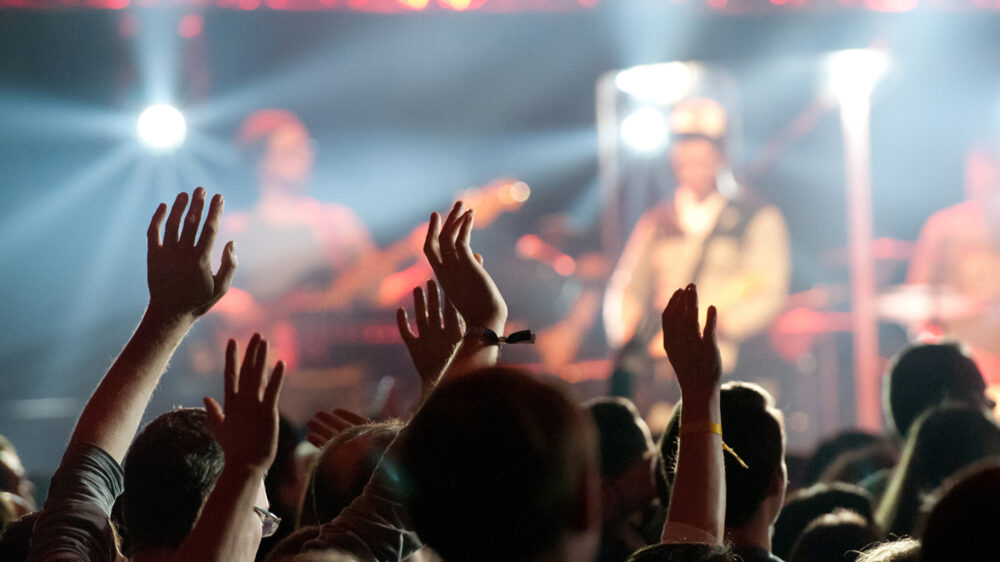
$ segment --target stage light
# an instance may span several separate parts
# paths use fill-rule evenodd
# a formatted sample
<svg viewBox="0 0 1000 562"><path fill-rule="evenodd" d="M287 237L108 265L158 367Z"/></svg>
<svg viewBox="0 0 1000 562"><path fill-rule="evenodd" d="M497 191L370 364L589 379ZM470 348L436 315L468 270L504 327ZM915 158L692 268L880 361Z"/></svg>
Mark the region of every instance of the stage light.
<svg viewBox="0 0 1000 562"><path fill-rule="evenodd" d="M511 187L511 196L514 202L523 203L529 199L531 192L530 187L524 181L516 181Z"/></svg>
<svg viewBox="0 0 1000 562"><path fill-rule="evenodd" d="M668 136L667 123L661 111L651 108L643 108L626 117L622 122L620 128L622 138L630 147L643 152L651 152L661 147L666 143Z"/></svg>
<svg viewBox="0 0 1000 562"><path fill-rule="evenodd" d="M871 49L859 49L857 50L847 50L834 53L827 59L828 87L829 91L841 101L868 98L875 86L889 68L890 61L888 56L885 52Z"/></svg>
<svg viewBox="0 0 1000 562"><path fill-rule="evenodd" d="M688 95L699 78L700 68L694 64L679 62L669 62L660 64L638 66L621 71L615 77L615 84L618 89L640 100L662 105L673 105Z"/></svg>
<svg viewBox="0 0 1000 562"><path fill-rule="evenodd" d="M174 107L162 104L158 104L146 108L141 114L138 120L137 127L138 136L143 143L154 150L170 150L178 148L184 142L186 135L186 124L183 115Z"/></svg>

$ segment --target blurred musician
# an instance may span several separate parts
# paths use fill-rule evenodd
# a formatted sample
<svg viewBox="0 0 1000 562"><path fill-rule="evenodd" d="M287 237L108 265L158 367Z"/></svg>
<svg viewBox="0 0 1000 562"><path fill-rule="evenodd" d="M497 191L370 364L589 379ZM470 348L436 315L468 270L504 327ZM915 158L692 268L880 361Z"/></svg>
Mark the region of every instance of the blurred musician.
<svg viewBox="0 0 1000 562"><path fill-rule="evenodd" d="M246 211L227 212L222 225L222 237L236 240L239 248L239 272L232 289L216 308L232 327L258 325L270 332L269 337L291 368L298 360L294 326L288 319L296 311L296 296L321 294L338 278L355 267L376 250L369 233L360 219L347 206L319 201L308 194L314 160L314 153L309 131L292 112L280 109L266 109L255 112L247 118L237 136L237 142L255 162L260 196L254 207Z"/></svg>
<svg viewBox="0 0 1000 562"><path fill-rule="evenodd" d="M728 169L724 147L727 119L725 110L714 100L699 98L680 102L670 114L670 125L673 142L669 152L669 161L677 180L677 188L673 196L645 212L634 227L609 284L604 307L605 324L611 347L619 347L630 339L643 316L656 314L664 308L673 290L692 282L697 283L701 302L715 305L719 310L718 339L725 371L735 368L740 342L764 329L781 309L789 288L790 264L788 232L780 211L775 206L754 204L744 198L728 198L720 192L718 178ZM649 346L652 354L663 349L655 337Z"/></svg>
<svg viewBox="0 0 1000 562"><path fill-rule="evenodd" d="M994 383L1000 381L1000 317L997 313L1000 300L1000 179L1000 146L994 141L981 141L967 152L964 164L965 201L934 213L922 227L907 278L907 284L925 287L928 297L927 315L913 327L917 332L953 336L970 345L984 375Z"/></svg>

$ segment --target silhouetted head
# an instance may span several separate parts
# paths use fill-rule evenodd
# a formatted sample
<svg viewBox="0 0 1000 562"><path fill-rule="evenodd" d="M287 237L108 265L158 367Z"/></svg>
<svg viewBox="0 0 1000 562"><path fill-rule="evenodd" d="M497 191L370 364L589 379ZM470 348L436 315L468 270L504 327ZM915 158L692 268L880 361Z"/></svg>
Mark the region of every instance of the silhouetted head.
<svg viewBox="0 0 1000 562"><path fill-rule="evenodd" d="M1000 459L993 459L988 463L971 466L959 473L935 495L936 500L919 533L923 544L922 548L924 559L930 561L956 559L955 554L961 553L960 560L971 562L1000 561L1000 543L997 539L997 531L1000 524Z"/></svg>
<svg viewBox="0 0 1000 562"><path fill-rule="evenodd" d="M977 365L956 343L920 344L906 348L892 360L888 375L885 379L886 387L883 393L884 409L889 415L888 423L900 437L906 437L914 421L926 410L948 400L964 402L977 406L986 406L985 383Z"/></svg>
<svg viewBox="0 0 1000 562"><path fill-rule="evenodd" d="M855 562L861 550L881 540L882 536L871 520L849 510L838 509L832 513L821 516L812 521L798 537L787 560L791 562Z"/></svg>
<svg viewBox="0 0 1000 562"><path fill-rule="evenodd" d="M965 405L947 404L924 413L913 426L902 455L878 510L877 519L884 530L900 536L910 534L914 531L921 506L925 498L960 469L981 459L1000 454L1000 428L979 409Z"/></svg>
<svg viewBox="0 0 1000 562"><path fill-rule="evenodd" d="M775 523L772 539L772 552L780 558L787 560L795 541L805 528L816 518L840 509L846 509L864 518L870 523L874 521L872 499L869 493L861 487L844 483L825 484L821 483L795 492L789 496Z"/></svg>
<svg viewBox="0 0 1000 562"><path fill-rule="evenodd" d="M602 486L602 506L606 525L619 523L633 513L647 506L656 497L653 481L653 442L647 425L632 402L626 399L609 397L593 400L585 405L595 423L598 432Z"/></svg>
<svg viewBox="0 0 1000 562"><path fill-rule="evenodd" d="M810 458L806 470L806 483L811 485L819 481L825 470L836 461L836 459L845 453L861 449L877 442L879 438L872 434L857 430L845 430L821 442L817 447L814 453Z"/></svg>
<svg viewBox="0 0 1000 562"><path fill-rule="evenodd" d="M398 434L402 426L400 422L393 421L350 427L329 441L323 448L317 458L307 484L299 515L299 525L319 525L330 521L361 494L387 449Z"/></svg>
<svg viewBox="0 0 1000 562"><path fill-rule="evenodd" d="M224 465L223 451L209 429L206 412L202 409L182 408L160 415L141 431L131 446L124 460L124 492L121 498L123 522L131 549L135 552L178 548L192 528L204 500L210 492Z"/></svg>
<svg viewBox="0 0 1000 562"><path fill-rule="evenodd" d="M437 388L398 439L398 457L403 484L414 526L420 537L447 561L479 560L494 561L528 560L557 549L573 549L581 561L594 555L600 526L596 437L589 417L560 389L515 369L493 368L477 371L445 383Z"/></svg>
<svg viewBox="0 0 1000 562"><path fill-rule="evenodd" d="M774 505L772 517L776 517L781 506L787 481L787 469L785 465L783 419L781 412L774 407L773 399L767 391L753 383L732 382L723 384L720 397L723 439L747 464L749 468L742 467L731 454L725 454L726 494L726 527L731 529L744 526L751 521L766 499L771 498ZM660 441L665 482L672 485L676 463L679 424L672 420L679 419L682 404L678 404L672 419Z"/></svg>

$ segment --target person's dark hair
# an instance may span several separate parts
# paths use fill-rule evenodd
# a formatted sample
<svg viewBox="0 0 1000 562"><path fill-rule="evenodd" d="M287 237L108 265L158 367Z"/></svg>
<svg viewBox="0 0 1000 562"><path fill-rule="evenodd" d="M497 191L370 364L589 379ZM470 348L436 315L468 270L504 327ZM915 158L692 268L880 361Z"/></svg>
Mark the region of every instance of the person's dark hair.
<svg viewBox="0 0 1000 562"><path fill-rule="evenodd" d="M663 543L643 548L635 552L628 558L626 562L735 562L740 559L727 547L702 543Z"/></svg>
<svg viewBox="0 0 1000 562"><path fill-rule="evenodd" d="M818 482L825 471L830 466L840 457L848 452L862 449L877 442L879 438L873 434L857 430L845 430L821 442L818 446L808 462L805 475L806 485L811 485Z"/></svg>
<svg viewBox="0 0 1000 562"><path fill-rule="evenodd" d="M812 521L799 536L792 548L787 562L854 562L863 549L882 540L881 534L871 520L849 510L839 509L832 513L823 515Z"/></svg>
<svg viewBox="0 0 1000 562"><path fill-rule="evenodd" d="M211 432L207 422L206 412L199 408L181 408L161 415L147 425L139 434L129 449L124 462L124 492L121 498L123 523L132 552L156 549L177 548L190 532L204 500L211 490L224 465L223 451Z"/></svg>
<svg viewBox="0 0 1000 562"><path fill-rule="evenodd" d="M405 496L417 534L445 560L509 561L527 560L556 546L567 532L581 531L594 523L587 502L595 498L598 473L596 439L589 417L560 389L515 369L491 368L474 372L439 385L397 440L399 466Z"/></svg>
<svg viewBox="0 0 1000 562"><path fill-rule="evenodd" d="M721 415L724 441L747 463L748 469L741 466L732 455L725 455L726 492L726 527L739 527L748 523L770 491L773 484L773 479L783 460L784 446L781 413L774 406L773 399L767 391L755 384L743 382L731 382L723 385L720 396ZM661 464L665 482L672 486L677 456L679 423L670 422L660 442ZM674 410L673 417L679 420L682 402Z"/></svg>
<svg viewBox="0 0 1000 562"><path fill-rule="evenodd" d="M822 483L795 492L788 497L775 523L772 539L772 553L779 558L787 560L796 540L810 522L823 515L831 513L839 509L849 510L864 518L870 523L874 522L871 495L861 487L842 483L822 484Z"/></svg>
<svg viewBox="0 0 1000 562"><path fill-rule="evenodd" d="M913 538L905 537L889 542L883 543L870 547L861 553L855 562L920 562L921 558L921 543Z"/></svg>
<svg viewBox="0 0 1000 562"><path fill-rule="evenodd" d="M7 562L26 562L30 551L30 541L35 522L42 513L38 511L25 515L18 519L4 525L0 534L0 560Z"/></svg>
<svg viewBox="0 0 1000 562"><path fill-rule="evenodd" d="M820 476L819 482L826 483L842 482L852 484L861 483L884 471L892 469L899 461L901 447L895 438L884 437L863 448L845 452L835 459Z"/></svg>
<svg viewBox="0 0 1000 562"><path fill-rule="evenodd" d="M657 491L662 506L666 508L669 504L673 480L675 472L681 409L681 404L677 403L674 407L670 417L667 422L656 443L657 458L655 479Z"/></svg>
<svg viewBox="0 0 1000 562"><path fill-rule="evenodd" d="M975 403L981 402L985 389L985 384L981 373L973 360L955 343L919 344L908 347L892 359L885 382L886 386L883 393L884 409L888 414L888 423L900 437L906 438L914 422L923 412L948 400L954 400Z"/></svg>
<svg viewBox="0 0 1000 562"><path fill-rule="evenodd" d="M312 468L301 505L297 527L308 525L319 525L330 521L361 494L387 449L398 434L402 426L397 420L348 428L327 443L320 452Z"/></svg>
<svg viewBox="0 0 1000 562"><path fill-rule="evenodd" d="M924 560L932 561L952 559L956 553L961 553L961 560L971 562L1000 560L1000 544L996 536L998 523L1000 519L1000 460L992 459L988 462L975 464L959 472L934 495L936 500L917 534L921 537Z"/></svg>
<svg viewBox="0 0 1000 562"><path fill-rule="evenodd" d="M948 404L926 412L915 423L905 446L902 458L894 473L877 511L877 521L885 532L899 536L911 534L916 526L919 512L924 499L954 473L965 466L992 455L1000 455L1000 429L978 409L965 405Z"/></svg>
<svg viewBox="0 0 1000 562"><path fill-rule="evenodd" d="M595 423L598 432L601 474L605 478L617 478L642 459L654 448L649 430L634 404L627 399L619 397L603 397L584 404Z"/></svg>
<svg viewBox="0 0 1000 562"><path fill-rule="evenodd" d="M302 497L296 455L296 450L301 440L299 430L285 415L280 415L277 448L275 458L264 479L264 486L270 506L268 510L282 519L285 523L279 526L276 532L271 536L262 538L255 559L259 562L263 561L272 548L279 543L295 529L293 523L297 518ZM296 494L290 494L287 490L296 490Z"/></svg>

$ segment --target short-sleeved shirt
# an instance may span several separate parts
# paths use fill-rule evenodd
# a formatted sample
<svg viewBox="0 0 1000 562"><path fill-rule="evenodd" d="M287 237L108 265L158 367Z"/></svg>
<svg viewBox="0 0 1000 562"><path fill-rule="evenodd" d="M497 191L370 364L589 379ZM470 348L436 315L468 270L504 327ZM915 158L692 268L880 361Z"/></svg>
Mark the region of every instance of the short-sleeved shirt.
<svg viewBox="0 0 1000 562"><path fill-rule="evenodd" d="M71 446L63 457L60 466L52 478L48 498L35 524L31 540L31 549L28 562L115 561L118 555L110 515L115 500L123 491L123 471L117 461L101 448L91 444L84 443Z"/></svg>

